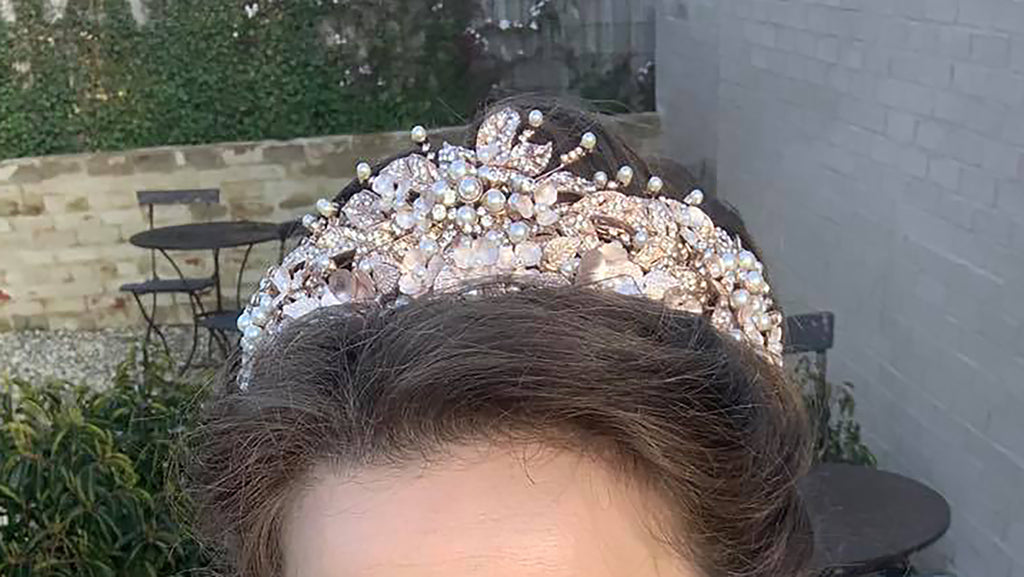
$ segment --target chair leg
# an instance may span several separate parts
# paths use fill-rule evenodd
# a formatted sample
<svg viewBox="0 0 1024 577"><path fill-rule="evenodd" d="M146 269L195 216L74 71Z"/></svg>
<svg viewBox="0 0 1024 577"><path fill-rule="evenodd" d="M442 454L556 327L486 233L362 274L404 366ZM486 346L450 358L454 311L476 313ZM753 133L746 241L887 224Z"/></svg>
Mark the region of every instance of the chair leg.
<svg viewBox="0 0 1024 577"><path fill-rule="evenodd" d="M195 293L188 294L193 314L193 331L191 348L185 361L179 371L179 375L183 375L190 367L197 349L199 336L199 326L197 312L197 302L200 297ZM201 301L198 305L201 309Z"/></svg>
<svg viewBox="0 0 1024 577"><path fill-rule="evenodd" d="M151 333L155 332L159 337L168 356L172 355L167 341L163 333L156 324L155 320L156 298L156 293L152 293L153 299L153 312L149 313L137 293L132 293L140 311L147 323L147 328L143 343L143 348L144 362L148 362L148 348L151 337Z"/></svg>

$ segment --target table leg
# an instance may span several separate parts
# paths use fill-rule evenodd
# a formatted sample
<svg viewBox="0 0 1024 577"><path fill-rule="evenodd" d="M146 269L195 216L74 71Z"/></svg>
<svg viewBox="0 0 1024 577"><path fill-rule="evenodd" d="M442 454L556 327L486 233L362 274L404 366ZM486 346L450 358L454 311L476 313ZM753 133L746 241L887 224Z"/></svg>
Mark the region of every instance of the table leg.
<svg viewBox="0 0 1024 577"><path fill-rule="evenodd" d="M213 249L214 271L213 276L214 276L216 296L216 312L222 312L223 310L222 294L220 272L219 258L220 250L216 248Z"/></svg>
<svg viewBox="0 0 1024 577"><path fill-rule="evenodd" d="M246 251L238 272L236 287L236 301L238 309L243 309L241 297L241 285L245 268L254 244L247 245Z"/></svg>

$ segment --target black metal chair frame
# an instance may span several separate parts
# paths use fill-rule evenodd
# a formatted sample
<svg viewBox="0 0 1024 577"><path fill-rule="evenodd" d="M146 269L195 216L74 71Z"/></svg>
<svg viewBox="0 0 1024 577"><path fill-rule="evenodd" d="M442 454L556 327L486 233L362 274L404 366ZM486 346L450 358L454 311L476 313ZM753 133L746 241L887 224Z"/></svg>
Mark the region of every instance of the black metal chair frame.
<svg viewBox="0 0 1024 577"><path fill-rule="evenodd" d="M143 282L161 281L157 269L157 251L161 254L173 268L183 286L180 290L128 290L132 295L148 327L143 340L143 356L148 359L148 348L151 336L155 332L160 339L166 353L171 356L170 348L165 336L157 324L155 318L158 296L162 293L187 295L192 312L193 320L192 344L188 355L178 372L184 373L192 363L198 344L198 324L196 320L207 314L200 295L213 287L218 287L218 307L220 303L219 281L218 270L212 277L195 279L186 277L180 267L165 249L150 249L151 277ZM211 204L219 204L220 189L193 189L191 190L141 190L137 192L138 203L147 208L147 223L150 230L154 229L154 205ZM146 310L141 298L147 294L152 296L151 313ZM189 281L199 282L197 288L188 288ZM123 285L122 290L126 287L131 285Z"/></svg>
<svg viewBox="0 0 1024 577"><path fill-rule="evenodd" d="M227 356L233 344L228 334L239 332L233 323L228 329L220 325L218 315L230 313L240 313L243 306L241 295L242 278L250 255L254 245L248 245L239 269L235 285L235 300L238 310L230 311L224 309L220 293L217 294L217 310L201 314L197 319L197 325L201 324L210 331L211 341L215 340L223 356ZM293 220L279 223L279 262L283 261L287 242L292 237L304 235L307 231L302 225L300 220ZM214 249L214 278L219 280L219 249Z"/></svg>

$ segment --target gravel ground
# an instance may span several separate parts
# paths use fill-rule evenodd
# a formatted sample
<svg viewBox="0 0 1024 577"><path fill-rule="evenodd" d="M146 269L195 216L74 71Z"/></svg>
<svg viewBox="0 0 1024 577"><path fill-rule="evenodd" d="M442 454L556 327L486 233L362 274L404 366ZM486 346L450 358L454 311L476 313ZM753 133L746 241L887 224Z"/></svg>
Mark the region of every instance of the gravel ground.
<svg viewBox="0 0 1024 577"><path fill-rule="evenodd" d="M0 332L0 379L5 375L28 380L57 379L94 386L102 386L110 381L115 372L117 365L123 361L133 345L141 343L144 332L139 329L105 329L93 331L24 331ZM192 330L187 327L163 327L174 358L179 362L185 358L191 344ZM154 334L151 350L163 349ZM205 347L197 350L197 358L205 354ZM201 346L206 347L203 339Z"/></svg>

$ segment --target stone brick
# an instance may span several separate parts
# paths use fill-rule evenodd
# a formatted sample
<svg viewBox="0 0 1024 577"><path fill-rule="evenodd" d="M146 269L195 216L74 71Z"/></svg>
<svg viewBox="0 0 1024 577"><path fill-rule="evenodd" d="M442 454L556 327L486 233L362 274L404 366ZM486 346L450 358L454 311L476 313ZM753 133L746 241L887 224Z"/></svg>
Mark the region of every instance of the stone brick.
<svg viewBox="0 0 1024 577"><path fill-rule="evenodd" d="M142 173L149 172L169 173L179 167L177 161L174 151L157 149L143 150L129 153L127 161L133 165L135 171Z"/></svg>
<svg viewBox="0 0 1024 577"><path fill-rule="evenodd" d="M217 169L225 167L226 163L221 152L215 148L207 147L188 147L181 151L184 156L185 164L197 170L206 170Z"/></svg>
<svg viewBox="0 0 1024 577"><path fill-rule="evenodd" d="M75 230L77 244L84 246L100 245L104 245L123 242L125 240L122 235L120 228L116 225L102 225L85 227Z"/></svg>
<svg viewBox="0 0 1024 577"><path fill-rule="evenodd" d="M956 191L959 187L960 172L962 165L954 160L946 158L933 157L928 160L928 178L947 189L951 191Z"/></svg>
<svg viewBox="0 0 1024 577"><path fill-rule="evenodd" d="M890 60L890 73L893 77L927 86L940 88L948 86L951 82L953 67L949 61L913 53L902 53L893 55Z"/></svg>
<svg viewBox="0 0 1024 577"><path fill-rule="evenodd" d="M58 214L53 216L54 223L56 230L78 230L84 227L96 226L101 224L98 216L91 213L72 213L70 214Z"/></svg>
<svg viewBox="0 0 1024 577"><path fill-rule="evenodd" d="M930 113L934 97L933 91L923 86L896 79L887 78L880 81L878 88L878 93L877 97L880 102L891 107L913 113Z"/></svg>
<svg viewBox="0 0 1024 577"><path fill-rule="evenodd" d="M1010 37L1006 35L998 35L979 33L972 33L970 39L970 57L972 61L993 67L1004 67L1008 65L1010 60Z"/></svg>
<svg viewBox="0 0 1024 577"><path fill-rule="evenodd" d="M76 238L73 230L44 230L39 230L33 231L32 236L34 246L38 248L53 247L57 248L74 245Z"/></svg>
<svg viewBox="0 0 1024 577"><path fill-rule="evenodd" d="M38 230L55 230L55 223L53 217L46 215L38 216L20 216L16 218L12 218L10 222L14 231L23 232L34 232Z"/></svg>
<svg viewBox="0 0 1024 577"><path fill-rule="evenodd" d="M226 165L241 165L258 164L263 162L263 150L258 143L246 143L248 144L220 145L222 159Z"/></svg>
<svg viewBox="0 0 1024 577"><path fill-rule="evenodd" d="M1012 41L1010 64L1013 70L1020 72L1024 72L1024 36L1015 36Z"/></svg>
<svg viewBox="0 0 1024 577"><path fill-rule="evenodd" d="M913 115L893 110L889 110L886 114L886 131L889 137L898 142L908 143L914 141L916 130L917 120Z"/></svg>
<svg viewBox="0 0 1024 577"><path fill-rule="evenodd" d="M43 180L43 172L34 162L28 161L22 161L12 166L13 170L10 176L6 179L8 182L17 184L22 183L34 183Z"/></svg>
<svg viewBox="0 0 1024 577"><path fill-rule="evenodd" d="M1024 77L1006 71L965 63L955 63L954 67L953 86L965 94L972 95L984 98L988 98L1009 106L1017 106L1024 97Z"/></svg>
<svg viewBox="0 0 1024 577"><path fill-rule="evenodd" d="M306 160L305 149L302 145L296 144L284 144L280 145L274 145L266 146L263 150L263 156L266 162L285 165L304 162Z"/></svg>
<svg viewBox="0 0 1024 577"><path fill-rule="evenodd" d="M961 183L958 193L978 205L986 207L994 207L996 204L996 180L993 176L982 170L965 166L961 172Z"/></svg>
<svg viewBox="0 0 1024 577"><path fill-rule="evenodd" d="M90 156L86 161L86 170L88 175L95 176L120 175L131 175L134 171L134 164L128 160L127 156L123 154L106 154L102 153Z"/></svg>
<svg viewBox="0 0 1024 577"><path fill-rule="evenodd" d="M12 324L15 330L44 330L49 329L49 322L47 317L42 314L41 308L39 315L26 315L12 314L11 318Z"/></svg>
<svg viewBox="0 0 1024 577"><path fill-rule="evenodd" d="M886 128L886 109L879 104L852 97L844 97L839 102L839 117L854 125L877 132L884 132Z"/></svg>

